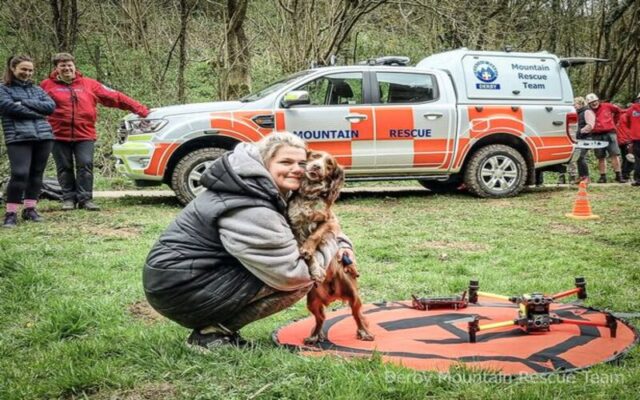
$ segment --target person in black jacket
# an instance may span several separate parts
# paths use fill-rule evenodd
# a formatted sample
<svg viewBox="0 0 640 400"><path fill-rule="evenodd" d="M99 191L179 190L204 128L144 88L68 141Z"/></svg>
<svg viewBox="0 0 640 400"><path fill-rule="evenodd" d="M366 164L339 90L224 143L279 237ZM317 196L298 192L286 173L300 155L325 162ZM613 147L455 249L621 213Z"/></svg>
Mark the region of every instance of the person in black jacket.
<svg viewBox="0 0 640 400"><path fill-rule="evenodd" d="M578 126L576 135L576 139L581 140L590 140L590 132L592 131L595 124L595 114L588 106L584 97L579 96L574 99L574 105L578 118ZM577 161L578 179L576 183L583 181L589 181L589 171L587 157L590 149L576 149Z"/></svg>
<svg viewBox="0 0 640 400"><path fill-rule="evenodd" d="M184 208L161 236L149 253L143 271L143 284L146 296L151 306L162 315L192 330L187 342L191 347L202 348L223 345L241 345L246 342L237 333L243 326L284 309L304 297L313 284L306 262L301 258L297 243L285 216L288 195L299 188L306 163L306 145L301 139L291 133L276 133L266 137L257 144L241 143L235 149L216 160L204 173L201 182L206 189ZM344 252L353 257L352 247L346 236L341 235L327 237L315 255L318 264L326 268L335 256L341 257Z"/></svg>
<svg viewBox="0 0 640 400"><path fill-rule="evenodd" d="M22 219L29 221L40 222L44 220L35 209L42 185L43 175L53 144L53 130L45 118L55 110L55 103L42 89L31 81L34 70L33 60L28 56L18 55L8 59L2 85L0 85L0 111L5 142L10 163L11 176L7 188L7 202L3 228L14 228L17 224L17 212L19 205L23 202Z"/></svg>

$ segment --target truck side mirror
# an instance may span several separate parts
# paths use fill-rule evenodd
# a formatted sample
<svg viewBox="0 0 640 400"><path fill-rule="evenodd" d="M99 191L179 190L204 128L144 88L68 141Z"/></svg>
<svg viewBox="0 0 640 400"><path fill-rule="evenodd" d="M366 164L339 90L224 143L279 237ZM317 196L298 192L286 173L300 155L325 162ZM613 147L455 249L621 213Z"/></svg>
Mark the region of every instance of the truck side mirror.
<svg viewBox="0 0 640 400"><path fill-rule="evenodd" d="M283 108L289 108L296 105L301 105L310 104L310 97L308 92L303 90L296 90L286 93L283 98L282 102Z"/></svg>

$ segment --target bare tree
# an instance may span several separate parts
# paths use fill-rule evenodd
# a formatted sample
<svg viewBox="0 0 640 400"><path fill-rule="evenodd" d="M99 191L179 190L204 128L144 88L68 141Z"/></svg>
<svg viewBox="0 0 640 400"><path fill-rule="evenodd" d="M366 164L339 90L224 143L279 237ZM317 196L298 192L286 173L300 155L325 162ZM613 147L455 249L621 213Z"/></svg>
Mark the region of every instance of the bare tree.
<svg viewBox="0 0 640 400"><path fill-rule="evenodd" d="M50 0L50 4L52 12L52 19L55 30L55 48L59 51L73 52L77 44L78 32L78 23L79 17L77 0Z"/></svg>
<svg viewBox="0 0 640 400"><path fill-rule="evenodd" d="M354 27L361 18L377 9L388 0L330 0L322 2L311 0L306 1L294 0L277 0L276 15L264 13L260 15L262 31L268 38L282 65L285 72L292 72L312 63L327 64L331 56L339 53L348 39Z"/></svg>
<svg viewBox="0 0 640 400"><path fill-rule="evenodd" d="M598 65L595 69L592 80L592 88L605 99L612 99L619 91L623 83L637 66L640 55L640 3L636 0L625 0L615 3L615 7L608 9L606 0L602 2L600 18L600 28L597 45L597 56L612 60L606 65Z"/></svg>
<svg viewBox="0 0 640 400"><path fill-rule="evenodd" d="M218 88L219 94L222 99L228 99L237 98L249 92L251 87L250 68L251 58L249 48L249 42L244 27L247 12L248 0L227 0L226 5L226 11L224 15L226 31L225 38L225 44L223 58L223 69L219 71Z"/></svg>
<svg viewBox="0 0 640 400"><path fill-rule="evenodd" d="M192 4L189 4L189 0L180 0L180 15L179 52L178 75L177 79L178 87L178 101L183 104L186 100L185 91L185 72L187 64L187 45L188 23L192 11L197 5L199 0L193 0Z"/></svg>

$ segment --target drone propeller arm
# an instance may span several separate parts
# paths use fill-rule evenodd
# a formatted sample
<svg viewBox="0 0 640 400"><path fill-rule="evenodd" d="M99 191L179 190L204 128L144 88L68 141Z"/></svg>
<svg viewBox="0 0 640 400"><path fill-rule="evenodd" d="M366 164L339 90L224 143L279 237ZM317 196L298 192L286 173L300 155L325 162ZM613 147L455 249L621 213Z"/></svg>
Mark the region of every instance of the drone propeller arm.
<svg viewBox="0 0 640 400"><path fill-rule="evenodd" d="M611 337L614 338L616 337L617 329L617 320L610 314L606 314L606 322L585 321L565 319L556 317L552 318L554 323L562 323L583 326L592 326L609 328Z"/></svg>
<svg viewBox="0 0 640 400"><path fill-rule="evenodd" d="M479 325L479 317L475 316L473 320L468 323L468 327L469 343L476 343L476 333L480 331L499 328L501 327L512 326L518 324L518 320L513 320L498 322L489 324Z"/></svg>
<svg viewBox="0 0 640 400"><path fill-rule="evenodd" d="M507 321L503 321L494 323L479 325L478 327L478 331L488 330L493 329L495 329L508 326L512 326L518 324L518 320L509 320Z"/></svg>
<svg viewBox="0 0 640 400"><path fill-rule="evenodd" d="M486 292L478 291L477 294L481 296L486 297L503 300L510 301L511 301L509 296L500 295Z"/></svg>
<svg viewBox="0 0 640 400"><path fill-rule="evenodd" d="M551 296L554 300L570 296L576 294L580 293L583 290L580 288L576 288L569 290L555 294Z"/></svg>

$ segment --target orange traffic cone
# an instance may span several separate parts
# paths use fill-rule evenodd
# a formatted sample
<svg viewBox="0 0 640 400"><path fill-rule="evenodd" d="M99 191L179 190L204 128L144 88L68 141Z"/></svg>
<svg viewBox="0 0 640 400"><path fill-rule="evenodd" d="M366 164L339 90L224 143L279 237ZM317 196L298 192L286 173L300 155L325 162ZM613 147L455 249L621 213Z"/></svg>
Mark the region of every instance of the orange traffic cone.
<svg viewBox="0 0 640 400"><path fill-rule="evenodd" d="M574 203L573 212L565 214L565 216L570 218L577 219L597 219L601 218L597 215L592 214L591 207L587 195L587 184L585 179L579 183L579 188L577 196Z"/></svg>

